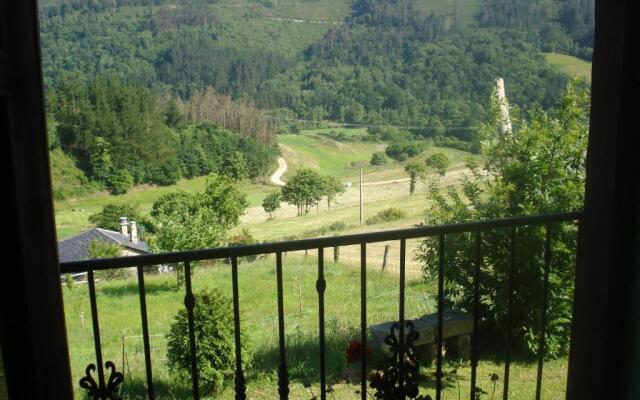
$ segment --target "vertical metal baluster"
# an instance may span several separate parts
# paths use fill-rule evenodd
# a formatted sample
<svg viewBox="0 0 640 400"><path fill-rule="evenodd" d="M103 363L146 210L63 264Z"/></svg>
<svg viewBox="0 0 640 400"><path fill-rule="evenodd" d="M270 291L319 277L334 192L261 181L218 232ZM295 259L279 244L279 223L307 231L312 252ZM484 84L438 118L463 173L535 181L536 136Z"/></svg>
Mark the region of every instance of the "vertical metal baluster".
<svg viewBox="0 0 640 400"><path fill-rule="evenodd" d="M508 400L509 380L510 364L511 350L510 346L511 339L513 298L514 284L515 279L514 275L516 260L515 261L516 238L517 228L514 226L511 231L510 250L509 263L508 292L507 329L506 343L505 366L504 377L503 400Z"/></svg>
<svg viewBox="0 0 640 400"><path fill-rule="evenodd" d="M436 353L437 357L436 376L436 400L440 400L442 395L442 367L443 327L444 288L444 257L445 235L439 235L438 266L438 307L437 311L438 315L438 320L436 342Z"/></svg>
<svg viewBox="0 0 640 400"><path fill-rule="evenodd" d="M318 278L316 284L316 288L318 293L319 307L319 331L320 365L320 390L321 400L326 400L326 381L325 358L325 326L324 303L324 294L326 287L326 282L324 278L324 248L318 248Z"/></svg>
<svg viewBox="0 0 640 400"><path fill-rule="evenodd" d="M367 301L366 282L366 243L362 243L361 246L361 302L361 341L362 345L361 364L361 400L367 400L367 364L366 360L367 350L367 310L366 306Z"/></svg>
<svg viewBox="0 0 640 400"><path fill-rule="evenodd" d="M474 277L473 287L474 286L473 324L471 366L471 395L470 400L476 400L476 395L477 369L479 354L478 329L479 301L480 293L479 288L481 261L481 231L476 231L475 250Z"/></svg>
<svg viewBox="0 0 640 400"><path fill-rule="evenodd" d="M546 342L546 325L548 301L548 286L551 257L551 225L547 225L544 252L544 270L542 287L543 297L541 308L540 330L541 334L539 343L538 354L538 364L536 390L536 400L540 400L543 367Z"/></svg>
<svg viewBox="0 0 640 400"><path fill-rule="evenodd" d="M139 266L137 268L139 289L140 305L143 339L146 373L148 400L155 400L155 392L153 383L149 336L148 322L146 300L146 292L144 280L144 274L143 267Z"/></svg>
<svg viewBox="0 0 640 400"><path fill-rule="evenodd" d="M277 286L278 308L278 319L279 341L279 357L280 355L278 370L278 391L280 398L284 400L288 399L289 391L289 386L288 372L286 363L285 342L284 310L283 295L282 270L282 253L278 252L276 255L276 272Z"/></svg>
<svg viewBox="0 0 640 400"><path fill-rule="evenodd" d="M100 333L97 309L97 305L95 287L94 274L93 270L88 270L88 281L92 319L93 332L95 349L98 374L98 381L99 387L102 391L105 387L104 367L102 355Z"/></svg>
<svg viewBox="0 0 640 400"><path fill-rule="evenodd" d="M190 354L192 381L192 390L194 399L198 400L200 398L199 389L199 383L196 353L196 344L194 324L194 316L195 298L192 291L191 278L191 270L190 261L184 261L184 271L186 292L184 302L187 312L189 334Z"/></svg>
<svg viewBox="0 0 640 400"><path fill-rule="evenodd" d="M401 399L405 399L404 384L405 354L405 336L404 332L405 322L405 271L406 267L405 263L406 255L406 239L401 239L400 242L400 283L399 292L399 335L398 339L399 347L399 361L398 382L401 389Z"/></svg>
<svg viewBox="0 0 640 400"><path fill-rule="evenodd" d="M244 372L242 368L241 340L240 321L239 299L238 280L238 265L237 258L234 254L231 258L232 266L232 277L233 297L234 319L235 346L236 366L235 377L234 381L235 385L235 400L246 400L246 392Z"/></svg>

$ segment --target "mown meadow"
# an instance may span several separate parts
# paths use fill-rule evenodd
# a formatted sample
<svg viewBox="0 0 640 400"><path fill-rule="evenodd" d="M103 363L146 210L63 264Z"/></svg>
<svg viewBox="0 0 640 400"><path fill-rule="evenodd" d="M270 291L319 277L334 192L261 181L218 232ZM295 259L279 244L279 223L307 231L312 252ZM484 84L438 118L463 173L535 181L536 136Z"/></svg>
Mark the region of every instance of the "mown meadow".
<svg viewBox="0 0 640 400"><path fill-rule="evenodd" d="M318 306L315 284L317 277L316 251L288 253L283 259L283 278L287 360L290 377L291 399L311 399L319 395ZM246 370L248 399L277 398L277 375L278 343L275 258L268 256L251 262L245 261L239 265L239 292L242 331L248 335L251 364ZM359 398L359 363L350 364L346 357L346 347L360 336L360 270L354 264L328 261L325 265L326 292L325 297L327 355L327 381L332 390L328 398L339 399ZM121 394L128 399L146 398L138 287L137 280L133 278L98 282L96 288L104 359L113 361L119 371L124 371L125 380ZM174 273L146 275L146 290L154 381L158 399L190 399L189 388L181 385L169 374L166 364L166 334L176 312L183 308L184 288L177 287ZM74 379L76 383L84 373L86 365L95 361L90 312L86 284L77 284L71 288L63 285L68 336ZM399 282L397 273L381 271L377 261L371 261L367 267L367 318L369 324L397 319ZM478 368L478 385L487 393L482 399L499 398L502 394L502 375L504 368L500 361L503 349L481 347L482 358ZM409 274L406 291L406 316L413 318L436 311L432 296L436 289L435 283L424 280L419 274ZM218 288L231 296L231 277L229 264L221 263L197 266L193 275L194 292L209 288ZM512 364L510 379L510 399L531 399L535 392L536 363L531 360L517 360ZM469 360L445 360L445 399L468 398L470 373ZM545 363L542 399L563 398L567 364L566 358ZM433 367L425 367L420 370L422 392L434 394ZM223 392L206 398L234 399L232 384L230 379ZM384 367L385 363L375 351L368 363L372 367ZM494 385L489 376L494 373L501 377ZM82 392L78 387L77 396L82 399Z"/></svg>

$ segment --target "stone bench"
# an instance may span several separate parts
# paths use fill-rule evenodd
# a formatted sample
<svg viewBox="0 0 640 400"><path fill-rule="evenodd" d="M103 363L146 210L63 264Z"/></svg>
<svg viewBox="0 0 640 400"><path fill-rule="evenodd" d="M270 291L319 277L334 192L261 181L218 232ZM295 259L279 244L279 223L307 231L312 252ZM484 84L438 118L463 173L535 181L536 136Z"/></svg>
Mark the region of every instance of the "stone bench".
<svg viewBox="0 0 640 400"><path fill-rule="evenodd" d="M443 311L443 345L449 356L460 358L470 358L470 335L473 329L473 321L472 317L461 312L453 311ZM421 362L430 362L435 359L436 353L436 339L438 320L438 314L434 313L425 315L412 321L419 336L414 343L417 357ZM373 339L373 346L387 357L391 357L391 353L388 346L384 341L386 336L390 334L393 322L384 322L370 327Z"/></svg>

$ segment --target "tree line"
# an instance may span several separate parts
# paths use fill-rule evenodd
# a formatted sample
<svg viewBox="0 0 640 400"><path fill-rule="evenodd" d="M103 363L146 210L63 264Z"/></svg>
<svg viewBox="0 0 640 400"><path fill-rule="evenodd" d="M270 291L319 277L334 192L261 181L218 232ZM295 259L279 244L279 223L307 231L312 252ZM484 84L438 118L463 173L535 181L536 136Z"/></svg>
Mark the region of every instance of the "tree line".
<svg viewBox="0 0 640 400"><path fill-rule="evenodd" d="M259 112L247 104L228 103L227 107L217 108L210 103L201 104L202 113L196 117L192 116L195 100L179 104L170 97L162 98L140 85L128 84L117 78L99 78L85 83L70 76L60 81L58 85L47 93L47 105L51 151L60 150L73 160L81 171L95 184L116 194L125 192L135 184L149 183L163 185L173 184L181 177L193 177L215 172L228 175L235 179L260 179L267 174L278 153L272 133L268 128L258 129ZM216 117L207 106L229 112L230 127L218 125ZM211 102L225 102L210 92L205 99ZM241 134L231 131L236 127L243 129ZM254 118L242 116L254 113Z"/></svg>
<svg viewBox="0 0 640 400"><path fill-rule="evenodd" d="M331 204L340 194L344 193L346 189L340 180L334 176L321 174L310 168L301 168L295 172L285 185L278 191L272 192L265 197L262 204L265 211L269 214L269 219L274 218L274 213L281 206L281 202L283 201L296 206L298 216L306 215L313 207L318 207L321 200L325 198L327 202L327 207L331 209Z"/></svg>

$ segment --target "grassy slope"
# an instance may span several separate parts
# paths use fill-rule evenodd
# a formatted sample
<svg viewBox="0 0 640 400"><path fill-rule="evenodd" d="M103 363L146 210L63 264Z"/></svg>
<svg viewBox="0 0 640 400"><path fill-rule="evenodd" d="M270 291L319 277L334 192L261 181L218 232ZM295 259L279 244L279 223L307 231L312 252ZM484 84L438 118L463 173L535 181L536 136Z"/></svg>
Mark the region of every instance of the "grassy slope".
<svg viewBox="0 0 640 400"><path fill-rule="evenodd" d="M284 177L285 182L287 177L302 167L309 167L317 169L323 173L341 177L355 176L358 172L360 163L367 164L374 152L383 151L386 145L379 143L357 142L340 142L319 136L311 135L279 135L278 140L284 157L288 163L288 170Z"/></svg>
<svg viewBox="0 0 640 400"><path fill-rule="evenodd" d="M581 76L586 77L590 82L591 78L591 63L575 57L558 53L546 53L545 55L548 63L559 68L563 72L571 76Z"/></svg>
<svg viewBox="0 0 640 400"><path fill-rule="evenodd" d="M276 285L273 257L250 264L241 264L239 270L240 304L242 315L242 327L248 334L254 350L253 366L247 370L248 398L277 398L277 377L276 372L278 352L277 331ZM284 258L283 279L289 369L291 384L291 398L300 399L313 397L301 384L306 378L311 382L314 393L318 394L317 318L318 308L315 287L317 260L311 251L308 257L290 253ZM119 370L123 368L122 350L123 336L127 361L124 367L126 398L137 398L143 394L144 364L139 317L139 300L135 278L127 281L98 282L97 289L104 358L114 362ZM357 267L326 262L327 291L325 298L327 337L327 381L334 386L336 399L356 398L354 392L358 387L358 368L346 364L344 349L350 341L359 337L359 275ZM152 349L152 361L158 398L191 398L170 379L165 364L166 344L162 335L168 331L172 317L183 305L184 290L176 290L174 276L146 276L147 298ZM88 363L94 362L93 342L90 324L90 313L85 286L77 286L73 291L63 288L74 383L78 381ZM397 318L397 275L378 272L378 264L371 262L367 276L368 322L374 323ZM420 280L410 279L407 286L406 316L410 318L436 311L431 296L436 285ZM516 362L511 367L511 399L531 399L535 390L535 364ZM544 373L543 398L563 398L566 373L566 359L546 363ZM217 287L231 295L229 266L220 266L196 270L193 281L195 291L207 287ZM487 358L480 362L478 376L480 386L491 394L490 373L502 375L503 367ZM468 398L470 369L468 363L457 369L463 398ZM458 389L452 382L446 389L444 398L456 398ZM233 399L232 389L228 388L218 399ZM84 329L79 318L84 311ZM445 365L446 372L452 369L454 365ZM502 393L500 381L495 391ZM432 386L424 390L433 395ZM423 370L426 376L433 370Z"/></svg>
<svg viewBox="0 0 640 400"><path fill-rule="evenodd" d="M374 151L382 151L385 145L381 143L359 142L339 142L316 135L323 131L336 131L336 129L306 131L300 135L280 135L278 139L281 145L283 155L288 161L289 169L283 180L296 170L302 167L318 168L322 173L338 176L345 182L357 182L358 166L360 161L367 163ZM270 185L243 183L242 188L248 196L249 208L240 228L247 227L259 240L271 240L330 224L338 219L351 224L357 222L358 214L355 187L350 188L346 195L340 198L334 208L340 208L331 213L323 212L299 218L278 219L274 221L266 221L266 215L260 205L265 195L277 189ZM140 186L133 189L125 195L113 196L105 192L55 202L57 232L59 239L64 239L91 227L88 216L99 211L103 205L113 202L122 202L139 204L144 213L148 212L156 199L166 193L178 190L193 192L203 190L206 180L205 176L192 179L182 179L175 185L162 187L152 186ZM410 218L403 222L410 224L419 222L425 203L422 195L408 196L408 187L406 183L377 187L366 187L365 194L368 216L390 206L390 199L398 200L409 212ZM390 162L384 166L365 166L365 182L407 178L402 164ZM468 153L446 148L430 148L419 158L424 158L435 152L443 152L449 156L453 170L460 167ZM352 135L364 134L364 130L345 129ZM285 205L285 212L277 214L293 217ZM327 207L323 204L321 211Z"/></svg>

